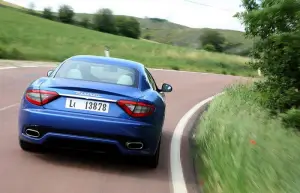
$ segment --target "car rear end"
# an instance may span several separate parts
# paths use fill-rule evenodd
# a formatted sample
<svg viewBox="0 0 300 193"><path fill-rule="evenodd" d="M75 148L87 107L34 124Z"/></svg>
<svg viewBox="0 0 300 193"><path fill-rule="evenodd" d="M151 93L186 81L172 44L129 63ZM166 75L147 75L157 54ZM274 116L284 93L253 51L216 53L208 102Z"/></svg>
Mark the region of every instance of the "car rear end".
<svg viewBox="0 0 300 193"><path fill-rule="evenodd" d="M36 81L26 90L22 99L19 117L19 134L20 140L33 144L51 147L66 148L111 153L119 153L129 155L151 155L155 154L161 135L161 125L156 119L159 113L155 104L151 101L142 100L143 93L139 88L139 76L135 76L137 78L132 85L125 85L81 79L68 78L57 76L50 78L42 78Z"/></svg>

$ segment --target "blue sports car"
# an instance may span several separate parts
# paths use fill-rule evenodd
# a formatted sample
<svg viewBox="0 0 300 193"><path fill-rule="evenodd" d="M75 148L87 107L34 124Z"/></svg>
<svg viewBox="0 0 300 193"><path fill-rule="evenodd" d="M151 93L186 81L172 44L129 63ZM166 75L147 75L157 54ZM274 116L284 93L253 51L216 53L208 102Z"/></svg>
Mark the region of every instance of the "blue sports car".
<svg viewBox="0 0 300 193"><path fill-rule="evenodd" d="M64 148L97 152L116 153L123 155L134 155L142 158L149 167L156 168L158 164L162 131L165 117L165 92L171 92L173 87L165 82L159 89L150 72L142 64L132 61L108 57L81 55L68 58L54 70L49 71L46 77L42 77L32 82L26 89L21 101L19 113L19 144L23 150L35 152L42 151L47 148Z"/></svg>

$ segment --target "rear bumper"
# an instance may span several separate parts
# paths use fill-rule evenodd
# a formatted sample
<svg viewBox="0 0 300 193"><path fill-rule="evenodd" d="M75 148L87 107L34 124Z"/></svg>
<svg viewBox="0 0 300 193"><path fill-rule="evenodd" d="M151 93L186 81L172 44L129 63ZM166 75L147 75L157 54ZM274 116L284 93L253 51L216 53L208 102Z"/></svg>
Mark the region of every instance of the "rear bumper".
<svg viewBox="0 0 300 193"><path fill-rule="evenodd" d="M50 146L67 146L72 144L75 149L79 149L84 148L85 150L98 151L117 151L122 154L135 155L153 155L157 148L160 137L162 132L162 128L157 128L149 124L132 120L126 120L118 118L106 117L77 113L65 112L43 109L20 109L19 116L19 139L32 143ZM127 141L136 142L142 142L144 146L142 150L130 150L125 145ZM40 135L39 137L32 137L25 134L28 128L39 131Z"/></svg>

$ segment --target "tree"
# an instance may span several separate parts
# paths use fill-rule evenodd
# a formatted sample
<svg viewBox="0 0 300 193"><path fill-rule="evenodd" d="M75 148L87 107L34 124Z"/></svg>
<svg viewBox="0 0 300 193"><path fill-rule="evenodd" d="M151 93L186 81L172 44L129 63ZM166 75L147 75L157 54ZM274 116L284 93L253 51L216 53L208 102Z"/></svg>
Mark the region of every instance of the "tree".
<svg viewBox="0 0 300 193"><path fill-rule="evenodd" d="M215 48L212 48L218 52L223 52L224 42L225 44L225 38L219 32L215 30L207 29L201 34L199 39L200 39L201 42L203 47L206 47L206 45L210 45L209 47L213 46Z"/></svg>
<svg viewBox="0 0 300 193"><path fill-rule="evenodd" d="M140 24L135 18L127 16L117 16L116 19L116 23L117 29L119 34L123 36L132 38L137 39L141 36Z"/></svg>
<svg viewBox="0 0 300 193"><path fill-rule="evenodd" d="M256 69L260 69L266 80L257 84L258 87L262 93L264 93L266 105L274 110L284 111L293 107L300 108L300 102L300 46L300 4L299 0L243 0L244 12L237 13L237 17L244 23L247 37L258 38L252 51L252 55L254 59L250 64Z"/></svg>
<svg viewBox="0 0 300 193"><path fill-rule="evenodd" d="M51 7L46 7L48 8L44 8L43 13L43 15L42 16L47 19L52 20L53 20L54 16L53 18L53 15Z"/></svg>
<svg viewBox="0 0 300 193"><path fill-rule="evenodd" d="M58 17L61 22L70 24L73 23L74 12L72 7L71 7L67 5L63 5L61 6L60 7L58 13Z"/></svg>
<svg viewBox="0 0 300 193"><path fill-rule="evenodd" d="M117 34L117 31L115 18L112 11L109 9L104 8L97 11L93 18L93 23L94 29L102 32L114 34Z"/></svg>

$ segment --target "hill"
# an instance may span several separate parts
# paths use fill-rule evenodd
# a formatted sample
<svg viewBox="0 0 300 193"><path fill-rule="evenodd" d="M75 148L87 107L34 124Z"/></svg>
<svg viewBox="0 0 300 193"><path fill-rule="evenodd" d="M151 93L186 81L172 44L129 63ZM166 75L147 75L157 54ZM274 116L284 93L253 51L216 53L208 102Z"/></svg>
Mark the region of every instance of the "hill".
<svg viewBox="0 0 300 193"><path fill-rule="evenodd" d="M80 27L65 24L44 19L18 11L14 9L0 7L0 26L6 26L1 30L0 47L0 58L56 61L60 62L70 56L80 54L84 54L103 55L104 46L109 46L111 49L111 55L115 57L123 58L137 61L143 63L148 67L163 68L169 68L177 70L184 70L232 74L251 75L256 74L244 63L249 60L243 57L220 54L194 50L181 47L176 47L169 45L152 43L150 42L132 39L99 32Z"/></svg>
<svg viewBox="0 0 300 193"><path fill-rule="evenodd" d="M171 45L187 47L195 49L201 48L201 40L199 40L200 35L209 28L192 28L185 26L173 23L166 20L155 18L140 18L134 17L139 21L142 31L142 38L148 39L154 41L166 44L171 44ZM232 54L242 55L246 55L249 51L253 44L253 40L244 38L244 32L232 30L214 29L223 35L228 43L235 45L230 48L225 50L225 53ZM81 13L76 13L75 19L80 21L85 17L92 19L93 14Z"/></svg>
<svg viewBox="0 0 300 193"><path fill-rule="evenodd" d="M24 7L11 3L3 0L0 0L0 7L1 5L4 6L8 6L14 8L20 9L24 9Z"/></svg>

